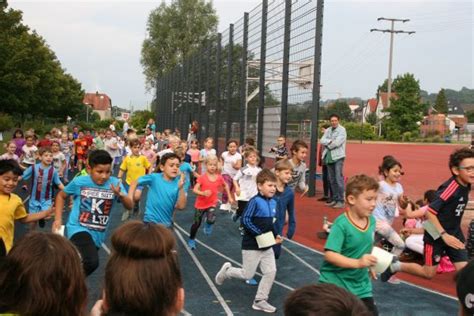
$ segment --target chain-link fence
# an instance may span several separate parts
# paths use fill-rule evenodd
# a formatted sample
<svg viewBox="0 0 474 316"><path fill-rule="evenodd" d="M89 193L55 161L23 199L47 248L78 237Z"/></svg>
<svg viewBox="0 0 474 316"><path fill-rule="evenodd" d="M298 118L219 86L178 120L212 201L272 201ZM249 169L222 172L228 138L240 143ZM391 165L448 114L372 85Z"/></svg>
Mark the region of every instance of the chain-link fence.
<svg viewBox="0 0 474 316"><path fill-rule="evenodd" d="M323 0L263 0L262 4L244 15L226 30L218 34L216 38L204 43L180 64L158 79L155 106L158 128L162 130L167 128L176 129L185 137L192 121L196 120L200 127L197 137L201 140L207 137L214 137L218 152L224 150L224 144L230 139L236 139L242 143L249 136L256 140L257 147L264 156L270 156L269 149L274 146L279 135L287 135L288 145L295 139L302 139L314 145L317 141L317 130L312 130L310 126L317 126L319 105L320 69ZM310 150L310 175L315 172L316 150Z"/></svg>

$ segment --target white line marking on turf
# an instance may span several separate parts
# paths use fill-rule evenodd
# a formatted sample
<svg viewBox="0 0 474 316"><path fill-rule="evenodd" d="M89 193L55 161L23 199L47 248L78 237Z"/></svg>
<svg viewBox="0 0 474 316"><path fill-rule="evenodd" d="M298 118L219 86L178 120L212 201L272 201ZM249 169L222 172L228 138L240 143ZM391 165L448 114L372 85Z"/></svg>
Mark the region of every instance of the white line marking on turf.
<svg viewBox="0 0 474 316"><path fill-rule="evenodd" d="M320 275L320 271L319 270L315 268L300 257L286 247L284 246L281 247L287 252L294 257L304 265L317 274Z"/></svg>
<svg viewBox="0 0 474 316"><path fill-rule="evenodd" d="M192 314L183 309L181 312L182 315L187 316L192 316Z"/></svg>
<svg viewBox="0 0 474 316"><path fill-rule="evenodd" d="M233 315L233 314L226 302L209 276L202 265L199 261L194 253L188 247L186 242L183 237L179 231L175 229L175 232L186 250L189 254L199 270L211 289L222 307L228 316L229 315Z"/></svg>
<svg viewBox="0 0 474 316"><path fill-rule="evenodd" d="M242 267L242 264L220 252L211 247L197 239L195 239L196 242L212 252L225 259L231 262L240 267ZM291 291L294 291L295 289L285 284L275 280L274 283L282 287ZM185 234L187 235L187 233L182 227L175 223L175 226ZM262 276L262 274L257 272L256 275L261 276ZM188 249L186 244L185 247Z"/></svg>
<svg viewBox="0 0 474 316"><path fill-rule="evenodd" d="M107 253L109 255L111 254L111 250L109 249L105 243L102 243L101 245L102 247Z"/></svg>
<svg viewBox="0 0 474 316"><path fill-rule="evenodd" d="M457 298L453 296L446 294L418 285L415 284L407 281L400 280L402 284L403 283L409 286L411 286L427 292L439 295L452 300L457 300ZM308 250L321 255L324 255L324 253L305 245L300 243L296 241L287 239L289 242Z"/></svg>

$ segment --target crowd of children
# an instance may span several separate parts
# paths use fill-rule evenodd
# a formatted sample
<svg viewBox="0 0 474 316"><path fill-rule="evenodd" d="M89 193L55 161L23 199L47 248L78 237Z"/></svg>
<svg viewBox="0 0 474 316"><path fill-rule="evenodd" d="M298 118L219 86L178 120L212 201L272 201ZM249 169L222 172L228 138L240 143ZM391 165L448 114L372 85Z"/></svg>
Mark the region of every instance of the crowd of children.
<svg viewBox="0 0 474 316"><path fill-rule="evenodd" d="M110 129L93 133L74 127L70 134L67 128L55 129L39 140L33 132L16 131L12 140L6 144L6 153L0 156L0 202L4 206L0 219L0 292L6 298L0 302L0 313L13 313L21 315L84 315L86 297L85 278L96 270L99 264L98 250L106 239L111 217L118 201L126 208L122 215L123 224L112 235L112 255L107 262L104 285L104 297L94 307L90 315L177 315L184 305L184 292L172 229L175 210L185 209L190 189L196 195L194 218L189 234L188 247L196 250L196 236L204 219L204 234L211 235L217 217L216 208L231 212L242 237L242 268L233 267L229 262L224 263L215 277L216 284L221 285L228 279L239 279L259 285L251 308L272 314L277 310L269 301L284 238L292 239L296 231L295 190L304 195L308 190L305 161L309 145L296 139L288 152L285 139L282 135L270 152L274 154L276 162L272 170L260 166L260 154L250 137L242 147L234 140L229 140L223 153L218 157L212 138L205 138L202 150L194 137L185 142L169 130L159 134L149 126L141 138L131 128L120 136ZM460 270L467 266L468 259L460 224L474 177L474 150L463 148L451 154L449 165L452 177L436 190L427 191L420 207L406 198L400 181L403 174L402 164L393 156L385 156L379 169L380 181L362 174L348 179L345 191L347 210L332 223L327 239L319 284L302 288L291 294L285 304L285 315L309 315L323 313L330 315L377 315L378 311L373 297L371 277L378 278L373 270L379 259L371 251L380 238L392 245L393 261L380 276L381 281L396 283L395 274L401 271L428 278L433 277L444 255ZM56 293L45 294L43 305L34 300L27 304L17 298L23 295L34 295L13 281L23 271L38 266L42 255L48 256L50 271L41 270L45 282L54 282L58 285L50 291L64 291L75 304L54 304L47 299ZM37 221L44 228L45 220L54 216L52 231L57 233L63 230L63 211L70 195L72 204L65 226L65 238L42 232L31 233L13 246L14 220L32 224L30 229L34 229ZM425 255L424 265L399 261L406 248ZM24 181L30 191L28 213L19 197L13 193L20 181ZM128 221L132 209L132 217L138 219L143 190L147 190L143 221ZM408 219L399 235L392 225L395 217L404 216ZM471 289L462 279L458 283L458 293L465 298ZM473 278L471 264L462 271L466 279ZM259 284L253 279L258 267L263 274ZM27 282L32 282L31 291L35 289L35 277L26 275ZM54 280L54 268L61 269L63 275ZM74 169L81 172L71 180L68 173ZM466 315L472 311L472 306L463 305ZM75 287L66 281L75 279Z"/></svg>

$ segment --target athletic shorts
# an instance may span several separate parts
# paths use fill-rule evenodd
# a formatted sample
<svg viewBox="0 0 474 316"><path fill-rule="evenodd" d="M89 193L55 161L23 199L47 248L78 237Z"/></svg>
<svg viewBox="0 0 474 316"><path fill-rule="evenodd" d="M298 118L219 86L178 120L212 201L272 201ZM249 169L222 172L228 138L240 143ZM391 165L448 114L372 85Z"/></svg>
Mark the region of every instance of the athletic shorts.
<svg viewBox="0 0 474 316"><path fill-rule="evenodd" d="M436 266L440 263L441 259L444 255L447 255L453 263L460 262L468 262L468 254L466 249L455 249L446 245L441 238L431 243L425 241L424 247L424 251L425 265L430 266Z"/></svg>
<svg viewBox="0 0 474 316"><path fill-rule="evenodd" d="M39 201L32 199L30 199L29 206L29 213L37 213L51 208L52 204L52 200L43 201Z"/></svg>

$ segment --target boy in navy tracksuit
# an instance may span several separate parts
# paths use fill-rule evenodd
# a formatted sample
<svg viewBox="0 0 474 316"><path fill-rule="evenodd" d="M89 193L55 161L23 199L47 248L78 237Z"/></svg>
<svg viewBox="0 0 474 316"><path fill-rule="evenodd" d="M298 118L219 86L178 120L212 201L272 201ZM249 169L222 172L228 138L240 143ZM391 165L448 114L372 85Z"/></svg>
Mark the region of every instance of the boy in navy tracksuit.
<svg viewBox="0 0 474 316"><path fill-rule="evenodd" d="M215 277L216 284L221 285L227 278L235 278L245 280L251 279L255 275L258 265L263 275L258 287L257 293L252 306L253 309L263 311L269 313L274 313L277 309L267 302L268 296L273 284L276 273L276 266L274 254L272 247L259 248L256 237L272 231L277 244L281 243L282 239L275 231L274 222L276 214L276 201L271 198L275 195L277 178L269 169L264 169L257 176L257 183L259 194L251 199L244 212L242 219L242 224L245 232L242 242L242 268L235 268L228 262L225 263Z"/></svg>

